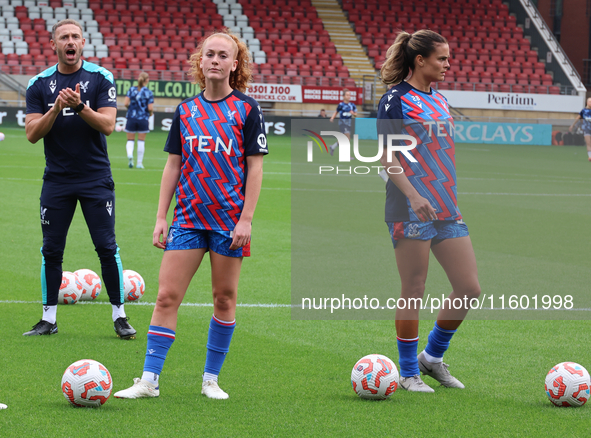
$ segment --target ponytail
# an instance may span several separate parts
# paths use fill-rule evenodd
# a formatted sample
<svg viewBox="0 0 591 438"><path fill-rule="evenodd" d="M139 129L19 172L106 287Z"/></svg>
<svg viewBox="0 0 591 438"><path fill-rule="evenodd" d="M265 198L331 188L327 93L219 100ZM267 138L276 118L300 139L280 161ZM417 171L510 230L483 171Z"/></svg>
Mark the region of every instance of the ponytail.
<svg viewBox="0 0 591 438"><path fill-rule="evenodd" d="M389 85L398 84L404 80L414 68L415 59L419 54L425 58L429 57L435 50L437 44L447 44L447 40L436 32L424 29L413 33L412 35L403 31L399 32L393 44L388 49L386 53L386 59L380 71L381 80L384 84Z"/></svg>

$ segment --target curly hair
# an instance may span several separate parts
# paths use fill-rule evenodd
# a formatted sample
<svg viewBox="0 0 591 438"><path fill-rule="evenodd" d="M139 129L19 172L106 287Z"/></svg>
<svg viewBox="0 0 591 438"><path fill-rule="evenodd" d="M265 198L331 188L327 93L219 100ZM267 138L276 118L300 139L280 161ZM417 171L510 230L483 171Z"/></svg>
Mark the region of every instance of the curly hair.
<svg viewBox="0 0 591 438"><path fill-rule="evenodd" d="M232 40L234 47L234 59L238 61L237 69L230 73L229 82L230 88L243 92L248 88L248 83L252 81L251 56L250 52L246 44L236 36L227 28L222 28L221 30L215 31L200 41L198 46L195 51L190 57L188 62L190 66L189 74L200 87L205 90L205 77L200 66L201 59L203 55L203 47L210 38L219 37Z"/></svg>
<svg viewBox="0 0 591 438"><path fill-rule="evenodd" d="M416 56L420 55L426 58L432 54L436 49L436 44L447 44L447 40L436 32L427 29L423 29L410 34L403 31L399 32L394 42L388 49L386 55L386 59L380 71L381 80L385 85L397 84L403 81L414 68Z"/></svg>

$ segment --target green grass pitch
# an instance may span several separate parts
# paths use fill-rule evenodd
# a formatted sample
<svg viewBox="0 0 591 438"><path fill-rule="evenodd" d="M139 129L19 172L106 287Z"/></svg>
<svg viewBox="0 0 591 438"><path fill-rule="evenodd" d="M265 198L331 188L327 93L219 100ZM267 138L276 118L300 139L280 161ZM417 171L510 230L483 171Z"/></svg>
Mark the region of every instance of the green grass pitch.
<svg viewBox="0 0 591 438"><path fill-rule="evenodd" d="M219 381L231 397L227 401L208 400L199 394L208 324L212 311L208 263L203 263L184 300L195 305L181 307L176 341L171 350L161 378L161 396L156 399L126 400L111 399L100 409L71 408L61 393L61 373L74 361L87 357L104 363L112 374L115 391L128 387L142 371L147 330L157 292L157 280L162 253L151 245L162 168L166 160L164 132L147 135L145 170L127 169L124 133L115 133L107 139L116 187L117 236L124 268L137 270L148 285L142 303L125 306L133 326L139 331L137 340L123 342L114 336L106 291L92 304L58 307L59 335L31 339L22 336L41 316L39 275L41 236L39 220L39 198L44 161L42 144L29 145L22 129L5 129L6 138L0 145L0 222L4 232L0 244L0 401L9 407L0 412L0 437L195 436L362 436L378 434L388 436L587 436L591 406L568 410L551 406L544 392L544 376L553 365L570 359L591 369L591 324L586 320L468 320L462 325L445 357L452 373L465 383L466 390L444 389L427 376L424 381L436 389L434 394L414 394L398 390L388 401L372 402L359 399L352 391L349 378L353 363L368 353L382 353L397 361L394 321L338 321L292 320L289 305L291 301L290 138L270 136L262 191L253 226L252 258L245 260L239 290L239 304L276 304L284 306L238 308L237 329ZM589 244L591 240L591 166L582 147L457 145L459 205L471 231L483 293L516 294L588 292L591 279ZM100 272L99 263L79 209L69 231L63 270L87 268ZM449 287L442 270L433 262L426 290L447 291ZM420 348L424 347L432 321L420 324ZM591 308L590 298L576 307ZM394 253L388 252L394 267Z"/></svg>

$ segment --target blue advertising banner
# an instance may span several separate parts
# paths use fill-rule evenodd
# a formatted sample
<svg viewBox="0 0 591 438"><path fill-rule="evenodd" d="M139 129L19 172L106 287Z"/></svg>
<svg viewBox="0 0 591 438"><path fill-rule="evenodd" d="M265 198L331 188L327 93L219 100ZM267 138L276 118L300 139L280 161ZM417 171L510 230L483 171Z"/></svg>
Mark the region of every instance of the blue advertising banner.
<svg viewBox="0 0 591 438"><path fill-rule="evenodd" d="M552 135L552 125L535 124L500 123L482 122L455 122L455 143L462 143L506 144L533 145L551 145Z"/></svg>
<svg viewBox="0 0 591 438"><path fill-rule="evenodd" d="M500 123L482 122L455 122L455 143L509 144L532 145L551 145L552 137L552 125L537 124ZM370 118L359 118L355 120L355 132L360 139L377 140L376 119Z"/></svg>

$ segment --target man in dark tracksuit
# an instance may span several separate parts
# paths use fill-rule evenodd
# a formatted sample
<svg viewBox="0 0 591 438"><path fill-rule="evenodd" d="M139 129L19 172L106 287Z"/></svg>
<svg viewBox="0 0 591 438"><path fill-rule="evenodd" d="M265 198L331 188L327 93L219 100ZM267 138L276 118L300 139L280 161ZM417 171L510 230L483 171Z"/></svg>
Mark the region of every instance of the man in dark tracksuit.
<svg viewBox="0 0 591 438"><path fill-rule="evenodd" d="M43 311L42 319L25 336L57 333L56 314L59 290L62 280L62 263L67 233L77 205L79 201L101 264L102 277L112 304L114 327L118 336L125 339L134 338L136 331L129 325L124 309L122 266L115 238L115 205L114 186L107 151L106 135L111 135L115 125L117 103L113 75L106 69L82 60L81 56L85 41L80 24L73 20L62 20L53 26L51 44L58 57L58 63L30 79L27 90L26 136L32 144L43 138L46 161L40 211L43 236L41 280Z"/></svg>

